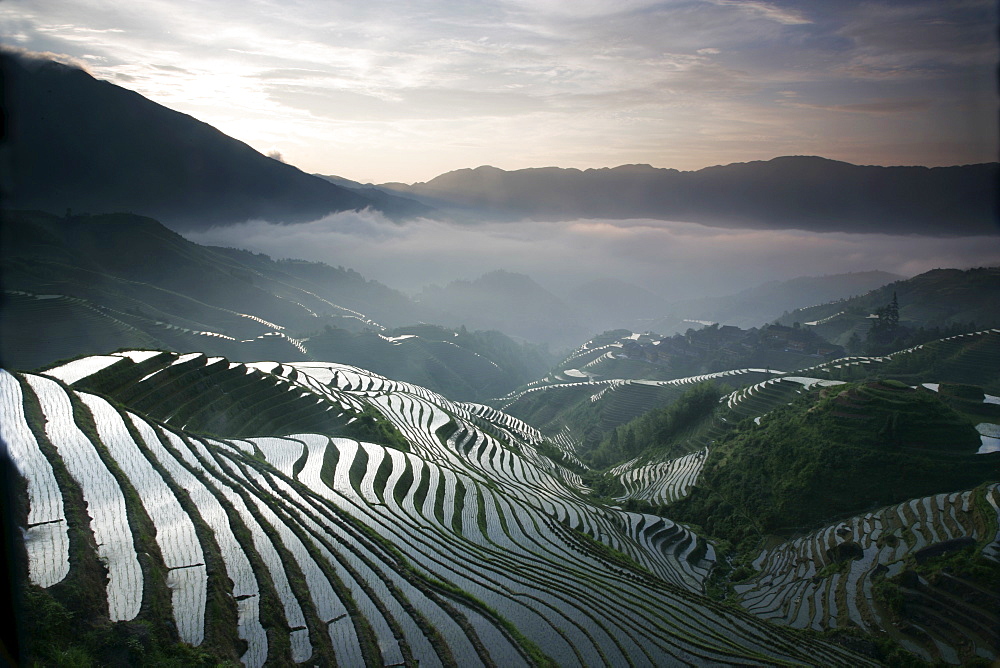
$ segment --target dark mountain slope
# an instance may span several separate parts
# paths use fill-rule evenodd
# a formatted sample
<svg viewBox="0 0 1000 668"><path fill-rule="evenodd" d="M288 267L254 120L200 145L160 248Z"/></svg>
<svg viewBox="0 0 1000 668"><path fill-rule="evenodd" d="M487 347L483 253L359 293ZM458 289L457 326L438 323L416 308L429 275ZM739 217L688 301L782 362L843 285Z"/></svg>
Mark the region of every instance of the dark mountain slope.
<svg viewBox="0 0 1000 668"><path fill-rule="evenodd" d="M859 166L812 156L788 156L765 161L732 164L688 172L637 165L587 170L547 168L506 171L489 166L454 171L411 186L384 184L394 191L458 208L478 210L494 218L648 218L694 222L718 226L825 231L906 233L942 235L997 234L997 163L934 168Z"/></svg>
<svg viewBox="0 0 1000 668"><path fill-rule="evenodd" d="M367 302L386 315L402 303L401 322L409 321L415 309L406 297L345 269L321 268L308 276L296 275L294 263L276 262L267 257L196 245L149 218L123 214L63 218L39 212L7 212L0 227L0 260L5 298L0 320L3 336L0 347L5 364L17 368L31 368L60 358L108 351L124 345L186 350L197 349L242 359L303 359L305 351L297 348L286 335L301 336L330 324L350 328L379 327L361 309Z"/></svg>
<svg viewBox="0 0 1000 668"><path fill-rule="evenodd" d="M50 211L129 212L152 216L177 229L200 229L258 218L280 223L312 220L332 212L372 207L394 215L426 210L420 204L382 195L377 201L302 172L296 168L264 156L252 148L187 115L170 110L139 95L62 64L1 53L12 173L4 191L4 207Z"/></svg>
<svg viewBox="0 0 1000 668"><path fill-rule="evenodd" d="M279 299L254 283L251 277L240 273L241 264L189 241L150 218L125 214L62 218L39 213L12 213L4 219L3 230L4 289L24 290L32 292L53 292L91 299L107 296L144 298L152 309L165 301L179 302L192 299L204 305L252 314L269 321L279 323L298 320L308 316L308 312L290 301ZM162 292L159 300L141 285L152 286Z"/></svg>

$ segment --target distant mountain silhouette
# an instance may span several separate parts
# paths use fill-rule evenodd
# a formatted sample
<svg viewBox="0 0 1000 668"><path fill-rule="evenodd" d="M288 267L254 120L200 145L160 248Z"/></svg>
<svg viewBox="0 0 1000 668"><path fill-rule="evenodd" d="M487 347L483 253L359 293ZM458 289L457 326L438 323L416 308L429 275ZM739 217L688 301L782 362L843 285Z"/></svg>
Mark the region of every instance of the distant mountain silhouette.
<svg viewBox="0 0 1000 668"><path fill-rule="evenodd" d="M82 70L51 61L0 53L8 127L9 176L3 183L4 208L39 209L62 215L68 207L79 213L130 212L153 217L176 229L199 229L260 218L273 222L300 222L315 219L332 212L370 207L392 215L410 215L427 210L415 202L379 193L377 199L338 186L263 155L247 145L198 120L155 103L134 92L97 79Z"/></svg>
<svg viewBox="0 0 1000 668"><path fill-rule="evenodd" d="M905 233L940 235L997 234L997 163L935 168L859 166L818 157L790 156L769 160L712 167L690 172L636 165L584 170L549 167L508 171L489 166L453 171L411 186L391 182L382 186L438 207L449 206L467 213L473 210L492 218L564 219L570 217L605 218L648 218L702 223L716 226L827 231Z"/></svg>

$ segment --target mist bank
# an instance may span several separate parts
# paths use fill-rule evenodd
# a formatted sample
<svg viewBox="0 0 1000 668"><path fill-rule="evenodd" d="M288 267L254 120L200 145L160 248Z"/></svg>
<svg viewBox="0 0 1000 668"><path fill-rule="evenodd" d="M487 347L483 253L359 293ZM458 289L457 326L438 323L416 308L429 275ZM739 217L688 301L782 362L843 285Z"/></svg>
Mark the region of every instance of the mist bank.
<svg viewBox="0 0 1000 668"><path fill-rule="evenodd" d="M613 279L633 284L669 302L734 294L754 285L798 277L878 270L909 277L938 267L964 268L1000 264L1000 249L994 236L943 237L780 230L727 229L691 223L644 219L489 222L469 226L431 219L413 219L399 224L374 211L338 213L309 223L279 225L260 220L184 234L199 244L243 248L281 258L298 258L349 267L366 276L413 295L429 285L444 285L456 280L471 280L496 269L526 274L559 296L595 279Z"/></svg>

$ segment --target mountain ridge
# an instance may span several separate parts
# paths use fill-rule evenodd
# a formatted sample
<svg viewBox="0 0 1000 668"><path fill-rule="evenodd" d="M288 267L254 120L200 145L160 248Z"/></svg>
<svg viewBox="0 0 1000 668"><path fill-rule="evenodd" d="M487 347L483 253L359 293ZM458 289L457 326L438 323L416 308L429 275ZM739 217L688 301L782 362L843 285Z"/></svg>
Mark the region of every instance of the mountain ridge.
<svg viewBox="0 0 1000 668"><path fill-rule="evenodd" d="M479 215L485 218L550 220L557 217L681 220L715 226L824 231L951 235L996 234L998 162L944 167L904 166L861 166L817 156L781 156L773 159L713 166L690 172L640 165L584 169L551 167L504 170L490 166L460 169L411 185L388 183L381 187L450 208L455 215Z"/></svg>
<svg viewBox="0 0 1000 668"><path fill-rule="evenodd" d="M266 156L200 120L158 104L132 91L95 78L81 69L4 50L0 52L8 127L6 142L11 172L3 184L4 209L38 209L60 214L69 209L98 213L129 212L155 217L177 229L202 229L260 218L274 222L306 222L339 211L373 208L389 215L413 215L427 210L420 204L379 192L377 200L305 173L295 167Z"/></svg>

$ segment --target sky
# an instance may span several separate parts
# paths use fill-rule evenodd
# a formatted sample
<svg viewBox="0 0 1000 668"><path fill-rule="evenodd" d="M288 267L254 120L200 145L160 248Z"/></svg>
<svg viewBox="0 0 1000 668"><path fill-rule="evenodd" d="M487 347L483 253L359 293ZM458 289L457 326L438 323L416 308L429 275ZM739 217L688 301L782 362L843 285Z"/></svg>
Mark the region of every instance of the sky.
<svg viewBox="0 0 1000 668"><path fill-rule="evenodd" d="M938 166L997 160L997 3L993 0L670 0L664 3L647 0L134 0L6 0L0 4L0 43L81 62L92 73L206 122L264 153L274 153L304 170L373 183L426 181L446 171L488 164L507 169L550 166L588 168L643 163L686 170L786 155L818 155L859 164Z"/></svg>

